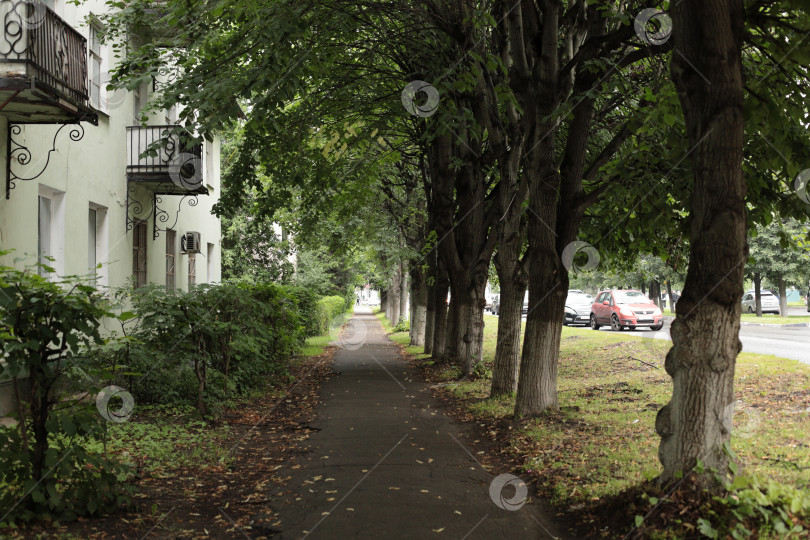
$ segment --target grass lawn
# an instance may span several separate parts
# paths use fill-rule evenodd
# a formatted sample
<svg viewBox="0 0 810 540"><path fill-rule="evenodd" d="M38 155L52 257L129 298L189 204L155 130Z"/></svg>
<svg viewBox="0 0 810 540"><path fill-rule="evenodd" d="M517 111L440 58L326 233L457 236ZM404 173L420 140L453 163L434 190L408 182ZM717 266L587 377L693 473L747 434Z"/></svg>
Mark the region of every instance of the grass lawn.
<svg viewBox="0 0 810 540"><path fill-rule="evenodd" d="M670 398L673 384L662 366L671 342L644 338L645 330L631 336L580 328L564 327L562 331L559 376L560 411L522 423L512 438L511 450L522 461L524 475L535 478L542 492L554 503L569 507L615 494L653 478L661 471L657 451L660 440L653 428L657 412ZM738 356L735 383L737 403L734 408L732 446L743 473L810 491L810 367L795 361L763 355L744 353ZM512 416L514 399L488 399L490 379L453 383L459 374L457 367L447 367L441 374L449 383L447 387L477 419L493 422ZM484 357L486 366L491 368L496 343L497 317L486 315ZM409 340L406 332L389 336L405 346ZM419 348L407 347L410 353L422 358Z"/></svg>

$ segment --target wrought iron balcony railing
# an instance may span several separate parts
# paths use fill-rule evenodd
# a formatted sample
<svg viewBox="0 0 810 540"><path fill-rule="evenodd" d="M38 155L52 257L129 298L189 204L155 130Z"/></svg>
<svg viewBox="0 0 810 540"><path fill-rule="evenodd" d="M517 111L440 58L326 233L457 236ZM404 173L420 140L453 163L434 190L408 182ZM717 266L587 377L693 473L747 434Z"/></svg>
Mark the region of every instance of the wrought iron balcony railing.
<svg viewBox="0 0 810 540"><path fill-rule="evenodd" d="M9 117L10 121L17 123L58 123L85 120L97 123L97 116L90 107L88 99L88 63L86 38L59 17L40 0L0 0L0 20L3 26L3 34L0 40L0 96L1 112Z"/></svg>
<svg viewBox="0 0 810 540"><path fill-rule="evenodd" d="M127 128L127 175L129 181L160 194L184 195L193 193L204 194L209 193L203 182L202 144L197 144L184 147L183 143L178 135L176 126L166 125L164 126L131 126Z"/></svg>

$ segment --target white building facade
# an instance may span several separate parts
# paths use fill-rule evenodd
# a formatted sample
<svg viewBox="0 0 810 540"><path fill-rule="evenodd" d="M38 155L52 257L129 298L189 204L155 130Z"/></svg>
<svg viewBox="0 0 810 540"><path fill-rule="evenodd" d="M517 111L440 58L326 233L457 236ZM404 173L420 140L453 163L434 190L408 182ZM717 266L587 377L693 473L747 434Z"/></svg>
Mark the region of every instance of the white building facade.
<svg viewBox="0 0 810 540"><path fill-rule="evenodd" d="M101 28L93 18L107 10L104 0L90 0L77 5L61 0L0 0L3 36L0 40L0 157L0 250L12 250L0 263L19 267L44 262L60 275L84 275L95 272L98 286L109 287L155 283L184 290L195 284L220 281L221 232L219 219L210 212L220 193L220 140L185 147L175 133L176 111L150 112L144 126L141 119L157 80L134 91L109 91L105 88L113 59L111 47L100 43L97 34ZM154 148L153 156L142 156L147 147Z"/></svg>

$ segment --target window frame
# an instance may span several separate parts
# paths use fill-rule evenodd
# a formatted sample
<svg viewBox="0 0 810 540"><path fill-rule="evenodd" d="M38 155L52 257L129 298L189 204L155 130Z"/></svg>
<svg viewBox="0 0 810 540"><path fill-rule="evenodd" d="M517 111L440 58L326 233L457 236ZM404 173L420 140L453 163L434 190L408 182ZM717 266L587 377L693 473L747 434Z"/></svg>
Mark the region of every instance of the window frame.
<svg viewBox="0 0 810 540"><path fill-rule="evenodd" d="M107 81L102 80L103 75L107 72L107 60L104 51L104 44L98 39L97 34L103 30L104 26L96 16L91 15L88 24L88 69L90 73L89 82L88 97L91 108L109 115L108 99L106 85ZM97 88L98 94L97 102L94 101L93 94L94 88ZM94 73L96 65L98 66L98 73ZM97 44L97 51L94 47L94 43Z"/></svg>

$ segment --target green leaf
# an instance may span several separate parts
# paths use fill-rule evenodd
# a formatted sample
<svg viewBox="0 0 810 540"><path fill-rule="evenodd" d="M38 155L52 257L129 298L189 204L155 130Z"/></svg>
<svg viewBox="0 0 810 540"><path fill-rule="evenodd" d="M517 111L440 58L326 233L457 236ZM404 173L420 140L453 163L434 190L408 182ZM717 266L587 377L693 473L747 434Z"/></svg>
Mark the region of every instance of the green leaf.
<svg viewBox="0 0 810 540"><path fill-rule="evenodd" d="M698 527L699 532L709 538L718 538L718 531L714 529L709 521L703 518L699 518L697 521Z"/></svg>

